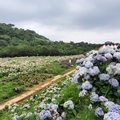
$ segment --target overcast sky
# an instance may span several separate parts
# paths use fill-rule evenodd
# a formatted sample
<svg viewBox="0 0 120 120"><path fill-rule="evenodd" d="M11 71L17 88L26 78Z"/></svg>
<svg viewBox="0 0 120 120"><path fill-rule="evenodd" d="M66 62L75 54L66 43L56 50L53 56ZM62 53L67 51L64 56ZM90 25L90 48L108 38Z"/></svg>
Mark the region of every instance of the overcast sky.
<svg viewBox="0 0 120 120"><path fill-rule="evenodd" d="M61 41L68 42L72 41L77 42L81 42L81 41L93 43L104 43L107 41L115 42L116 43L120 43L120 0L0 0L0 22L3 23L11 23L20 28L33 30L38 33L38 34L43 35L51 40L56 41L63 40Z"/></svg>

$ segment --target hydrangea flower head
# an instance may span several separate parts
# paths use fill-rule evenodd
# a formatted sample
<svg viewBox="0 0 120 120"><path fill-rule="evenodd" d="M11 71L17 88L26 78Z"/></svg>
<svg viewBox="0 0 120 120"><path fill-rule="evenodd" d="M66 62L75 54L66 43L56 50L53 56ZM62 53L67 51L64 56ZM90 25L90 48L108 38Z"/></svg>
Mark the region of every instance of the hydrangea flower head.
<svg viewBox="0 0 120 120"><path fill-rule="evenodd" d="M87 91L83 89L79 94L79 97L84 97L86 95Z"/></svg>
<svg viewBox="0 0 120 120"><path fill-rule="evenodd" d="M118 89L117 92L120 93L120 89Z"/></svg>
<svg viewBox="0 0 120 120"><path fill-rule="evenodd" d="M112 87L118 87L119 85L119 84L118 80L117 80L113 78L109 80L109 84L110 83Z"/></svg>
<svg viewBox="0 0 120 120"><path fill-rule="evenodd" d="M88 109L91 110L92 108L92 104L89 104Z"/></svg>
<svg viewBox="0 0 120 120"><path fill-rule="evenodd" d="M103 61L103 59L102 55L98 54L95 56L94 55L94 59L95 63L97 61Z"/></svg>
<svg viewBox="0 0 120 120"><path fill-rule="evenodd" d="M111 101L108 101L104 103L104 105L107 109L108 108L115 105L115 103Z"/></svg>
<svg viewBox="0 0 120 120"><path fill-rule="evenodd" d="M90 96L90 100L93 102L97 102L99 98L98 94L97 94L94 92L92 92Z"/></svg>
<svg viewBox="0 0 120 120"><path fill-rule="evenodd" d="M62 120L62 117L60 116L55 119L57 120Z"/></svg>
<svg viewBox="0 0 120 120"><path fill-rule="evenodd" d="M88 90L92 88L92 86L89 81L85 81L82 85L82 88Z"/></svg>
<svg viewBox="0 0 120 120"><path fill-rule="evenodd" d="M93 65L93 63L89 61L88 60L85 64L85 67L88 68L92 67Z"/></svg>
<svg viewBox="0 0 120 120"><path fill-rule="evenodd" d="M69 100L65 102L63 106L66 108L70 109L74 109L74 105L72 101L70 100Z"/></svg>
<svg viewBox="0 0 120 120"><path fill-rule="evenodd" d="M111 59L113 56L109 53L107 53L103 55L108 59Z"/></svg>
<svg viewBox="0 0 120 120"><path fill-rule="evenodd" d="M101 107L99 107L95 110L95 114L97 117L105 115L104 114L104 113Z"/></svg>
<svg viewBox="0 0 120 120"><path fill-rule="evenodd" d="M98 74L99 72L100 74L100 71L98 67L99 66L94 66L93 68L89 68L88 73L92 76L94 76Z"/></svg>
<svg viewBox="0 0 120 120"><path fill-rule="evenodd" d="M115 112L120 114L120 105L113 105L115 106L110 106L108 109L109 112Z"/></svg>
<svg viewBox="0 0 120 120"><path fill-rule="evenodd" d="M105 97L103 96L100 96L99 99L100 101L105 102L109 100Z"/></svg>
<svg viewBox="0 0 120 120"><path fill-rule="evenodd" d="M104 113L104 117L103 120L120 120L120 114L119 114L115 112L109 112L105 114Z"/></svg>
<svg viewBox="0 0 120 120"><path fill-rule="evenodd" d="M20 120L20 117L16 115L11 119L14 120Z"/></svg>
<svg viewBox="0 0 120 120"><path fill-rule="evenodd" d="M77 87L79 90L82 89L82 84L79 84Z"/></svg>
<svg viewBox="0 0 120 120"><path fill-rule="evenodd" d="M101 73L103 74L99 74L99 79L105 81L110 79L110 75L109 74Z"/></svg>
<svg viewBox="0 0 120 120"><path fill-rule="evenodd" d="M45 120L47 118L51 118L51 114L49 110L42 110L39 114L40 120Z"/></svg>

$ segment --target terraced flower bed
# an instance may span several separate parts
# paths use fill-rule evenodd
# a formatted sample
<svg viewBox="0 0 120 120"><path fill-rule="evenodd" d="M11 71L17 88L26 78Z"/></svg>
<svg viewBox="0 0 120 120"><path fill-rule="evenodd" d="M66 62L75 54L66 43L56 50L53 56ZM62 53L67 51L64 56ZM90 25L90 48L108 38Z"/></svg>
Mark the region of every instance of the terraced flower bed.
<svg viewBox="0 0 120 120"><path fill-rule="evenodd" d="M16 95L25 91L27 88L32 87L32 86L41 82L45 82L46 79L51 78L55 75L60 74L66 70L67 69L71 68L75 65L75 61L80 55L76 56L68 56L60 57L62 56L52 57L25 57L7 58L0 58L0 96L0 102L1 102L7 99L12 96ZM69 63L69 60L71 60L71 63Z"/></svg>

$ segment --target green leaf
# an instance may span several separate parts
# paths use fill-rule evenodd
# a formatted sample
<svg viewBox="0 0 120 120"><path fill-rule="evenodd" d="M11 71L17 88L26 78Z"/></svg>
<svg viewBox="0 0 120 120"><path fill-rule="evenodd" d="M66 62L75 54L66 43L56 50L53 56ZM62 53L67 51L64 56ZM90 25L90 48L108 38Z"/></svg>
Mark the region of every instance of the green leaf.
<svg viewBox="0 0 120 120"><path fill-rule="evenodd" d="M74 112L72 113L76 116L77 113L75 109L72 111Z"/></svg>

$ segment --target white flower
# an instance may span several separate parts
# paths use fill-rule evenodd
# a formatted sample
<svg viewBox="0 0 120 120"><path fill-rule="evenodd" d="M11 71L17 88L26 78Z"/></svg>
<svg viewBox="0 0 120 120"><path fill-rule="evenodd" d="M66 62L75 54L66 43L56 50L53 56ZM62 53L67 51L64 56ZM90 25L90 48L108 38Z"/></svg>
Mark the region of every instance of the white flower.
<svg viewBox="0 0 120 120"><path fill-rule="evenodd" d="M23 107L23 108L27 108L25 109L30 108L30 105L29 104L25 104Z"/></svg>
<svg viewBox="0 0 120 120"><path fill-rule="evenodd" d="M109 53L104 54L105 57L109 59L113 58L111 57L113 56Z"/></svg>
<svg viewBox="0 0 120 120"><path fill-rule="evenodd" d="M92 108L92 104L89 104L88 109L91 110Z"/></svg>
<svg viewBox="0 0 120 120"><path fill-rule="evenodd" d="M20 117L16 115L11 119L14 120L20 120Z"/></svg>
<svg viewBox="0 0 120 120"><path fill-rule="evenodd" d="M105 107L108 108L115 105L115 103L111 101L106 101L104 104Z"/></svg>
<svg viewBox="0 0 120 120"><path fill-rule="evenodd" d="M103 96L100 96L99 99L100 101L105 102L109 100L105 97Z"/></svg>
<svg viewBox="0 0 120 120"><path fill-rule="evenodd" d="M66 112L62 112L61 116L64 118L66 118L66 114L68 114Z"/></svg>
<svg viewBox="0 0 120 120"><path fill-rule="evenodd" d="M41 103L39 107L42 109L47 109L47 105L45 103Z"/></svg>
<svg viewBox="0 0 120 120"><path fill-rule="evenodd" d="M106 69L107 73L110 74L114 74L116 69L117 68L113 65L109 65Z"/></svg>
<svg viewBox="0 0 120 120"><path fill-rule="evenodd" d="M120 52L115 52L113 55L114 58L115 56L118 60L120 57Z"/></svg>
<svg viewBox="0 0 120 120"><path fill-rule="evenodd" d="M113 74L117 74L120 75L120 63L117 63L116 66L115 73Z"/></svg>
<svg viewBox="0 0 120 120"><path fill-rule="evenodd" d="M26 116L25 118L27 119L31 116L32 116L33 113L31 112L29 112Z"/></svg>
<svg viewBox="0 0 120 120"><path fill-rule="evenodd" d="M70 100L69 100L65 102L63 106L66 108L70 109L74 109L74 105L72 101Z"/></svg>
<svg viewBox="0 0 120 120"><path fill-rule="evenodd" d="M87 91L83 89L79 94L79 97L84 97L86 95Z"/></svg>

